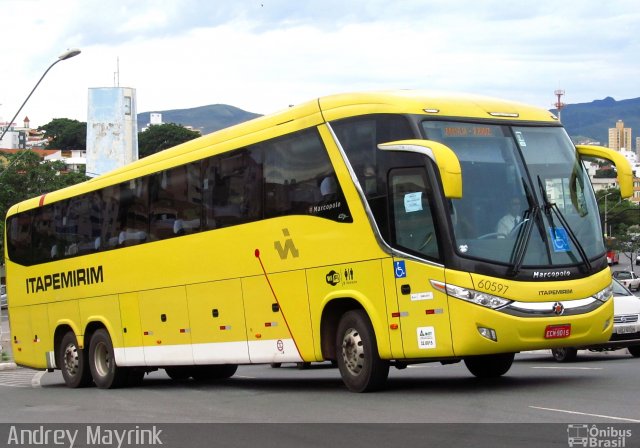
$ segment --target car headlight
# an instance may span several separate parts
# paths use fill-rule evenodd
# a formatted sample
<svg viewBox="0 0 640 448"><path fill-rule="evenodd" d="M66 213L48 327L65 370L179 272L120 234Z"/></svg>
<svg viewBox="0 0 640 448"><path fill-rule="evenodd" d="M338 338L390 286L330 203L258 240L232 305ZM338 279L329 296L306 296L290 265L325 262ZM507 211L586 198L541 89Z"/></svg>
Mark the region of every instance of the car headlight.
<svg viewBox="0 0 640 448"><path fill-rule="evenodd" d="M433 280L431 280L431 284L437 289L453 297L482 306L492 309L496 309L501 308L511 303L513 301L507 299L482 292L462 287Z"/></svg>
<svg viewBox="0 0 640 448"><path fill-rule="evenodd" d="M602 302L605 302L609 300L613 295L613 287L611 283L610 285L593 295L593 297Z"/></svg>

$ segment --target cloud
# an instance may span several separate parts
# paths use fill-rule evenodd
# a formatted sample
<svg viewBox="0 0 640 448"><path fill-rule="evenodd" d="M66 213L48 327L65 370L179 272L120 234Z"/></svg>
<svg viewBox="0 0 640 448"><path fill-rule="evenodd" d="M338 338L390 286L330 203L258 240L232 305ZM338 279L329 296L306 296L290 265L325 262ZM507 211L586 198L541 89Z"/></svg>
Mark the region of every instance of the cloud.
<svg viewBox="0 0 640 448"><path fill-rule="evenodd" d="M554 89L561 87L567 91L567 102L581 102L611 96L621 99L638 96L637 85L640 69L634 55L640 54L640 10L632 0L608 1L606 8L594 0L560 2L545 0L535 2L406 0L393 2L378 0L313 0L294 2L287 0L184 1L58 0L5 1L2 5L12 19L0 30L6 43L4 79L12 80L10 89L0 90L0 116L8 117L10 105L20 104L43 70L66 48L80 47L83 54L54 68L28 104L30 118L43 125L52 114L85 120L87 88L113 85L119 59L121 85L138 89L138 111L159 110L225 103L258 113L266 113L323 95L353 90L418 88L486 94L551 107Z"/></svg>

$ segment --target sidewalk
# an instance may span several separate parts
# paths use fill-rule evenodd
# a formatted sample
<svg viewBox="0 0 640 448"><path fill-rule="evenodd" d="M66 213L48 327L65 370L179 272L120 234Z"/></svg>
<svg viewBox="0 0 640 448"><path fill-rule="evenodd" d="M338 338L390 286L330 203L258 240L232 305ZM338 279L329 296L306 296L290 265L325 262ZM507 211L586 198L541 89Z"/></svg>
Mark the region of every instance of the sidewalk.
<svg viewBox="0 0 640 448"><path fill-rule="evenodd" d="M6 355L6 362L0 358L0 371L16 369L17 367L13 361L12 352L12 348L10 330L8 324L8 320L6 314L7 310L0 310L0 350L3 355Z"/></svg>

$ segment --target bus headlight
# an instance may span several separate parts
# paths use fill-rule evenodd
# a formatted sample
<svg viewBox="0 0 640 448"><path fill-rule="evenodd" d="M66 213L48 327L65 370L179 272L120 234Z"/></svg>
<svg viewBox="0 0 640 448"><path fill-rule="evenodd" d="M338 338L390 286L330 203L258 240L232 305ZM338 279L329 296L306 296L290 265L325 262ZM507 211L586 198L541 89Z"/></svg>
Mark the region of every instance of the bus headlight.
<svg viewBox="0 0 640 448"><path fill-rule="evenodd" d="M437 289L453 297L460 299L482 306L492 309L496 309L501 308L511 303L512 301L504 298L492 295L487 293L465 288L450 284L443 283L435 280L431 280L431 284Z"/></svg>
<svg viewBox="0 0 640 448"><path fill-rule="evenodd" d="M612 297L613 293L613 287L611 283L610 285L593 295L594 298L602 302L607 302Z"/></svg>

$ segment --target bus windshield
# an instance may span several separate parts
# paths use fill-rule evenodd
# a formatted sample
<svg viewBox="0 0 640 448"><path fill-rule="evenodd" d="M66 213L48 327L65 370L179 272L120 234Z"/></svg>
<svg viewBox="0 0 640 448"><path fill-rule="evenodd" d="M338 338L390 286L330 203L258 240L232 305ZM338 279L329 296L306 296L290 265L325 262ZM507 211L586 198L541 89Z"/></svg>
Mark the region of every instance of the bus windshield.
<svg viewBox="0 0 640 448"><path fill-rule="evenodd" d="M597 204L591 191L588 177L566 132L560 127L537 127L466 123L449 121L423 121L424 138L446 144L455 152L461 163L463 183L463 198L451 200L456 250L460 256L513 265L532 266L565 266L582 264L604 253L604 249Z"/></svg>

